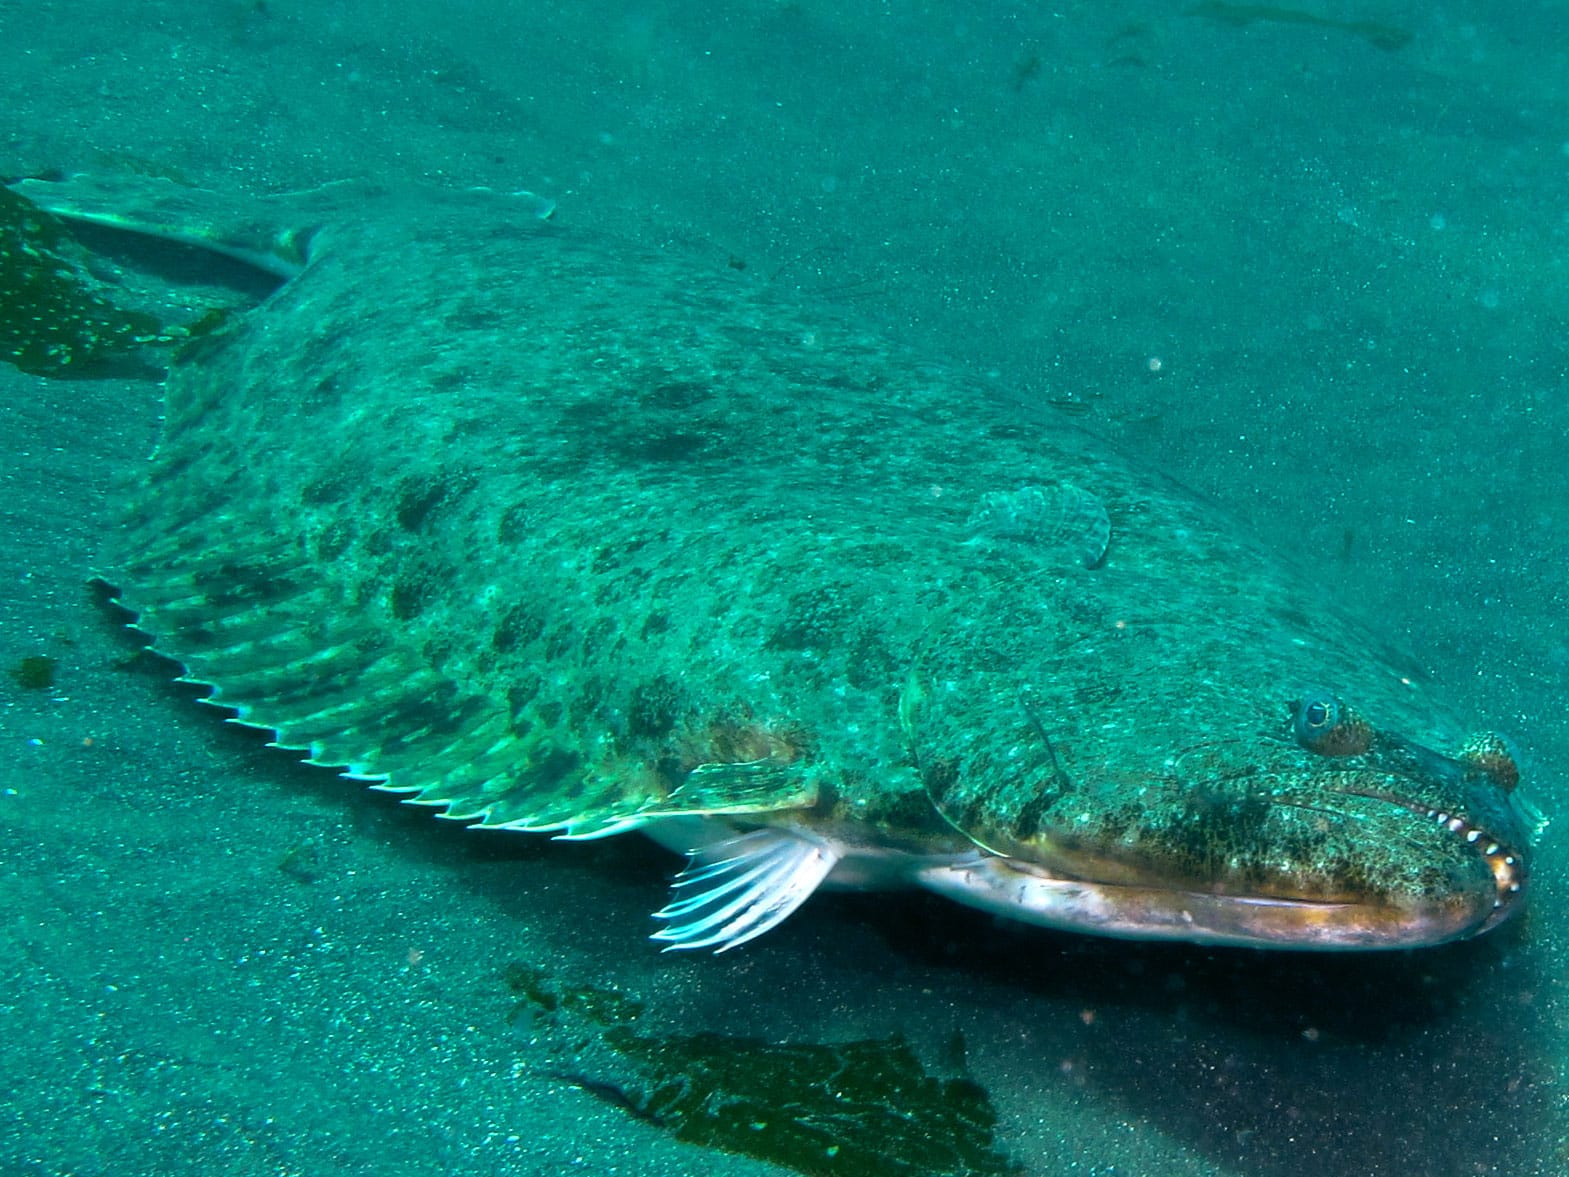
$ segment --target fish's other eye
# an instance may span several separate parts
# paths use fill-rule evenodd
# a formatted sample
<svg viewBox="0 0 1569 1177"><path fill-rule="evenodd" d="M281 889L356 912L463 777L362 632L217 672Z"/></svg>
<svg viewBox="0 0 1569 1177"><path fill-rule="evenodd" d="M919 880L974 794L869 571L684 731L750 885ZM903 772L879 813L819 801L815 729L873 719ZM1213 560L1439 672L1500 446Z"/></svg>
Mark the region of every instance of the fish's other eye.
<svg viewBox="0 0 1569 1177"><path fill-rule="evenodd" d="M1358 714L1348 707L1331 691L1321 688L1312 688L1304 691L1292 705L1293 719L1293 733L1298 743L1307 750L1324 756L1350 756L1366 752L1372 743L1372 729Z"/></svg>

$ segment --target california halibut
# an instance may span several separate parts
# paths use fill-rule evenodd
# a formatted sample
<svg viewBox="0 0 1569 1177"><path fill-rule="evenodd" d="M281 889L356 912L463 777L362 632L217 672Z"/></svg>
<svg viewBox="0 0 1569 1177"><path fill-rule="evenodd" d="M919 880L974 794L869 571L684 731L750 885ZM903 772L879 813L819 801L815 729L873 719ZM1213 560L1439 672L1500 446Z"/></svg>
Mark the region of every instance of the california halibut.
<svg viewBox="0 0 1569 1177"><path fill-rule="evenodd" d="M465 823L584 839L638 830L689 856L654 937L669 947L729 949L774 928L821 886L923 887L971 906L1049 927L1116 936L1286 948L1365 949L1435 945L1492 929L1522 907L1537 819L1502 736L1464 733L1406 666L1326 598L1170 482L1143 472L1073 425L725 269L670 250L598 238L549 221L538 198L485 191L387 193L352 185L269 199L81 179L16 187L53 212L193 242L266 266L287 279L271 299L177 358L167 380L165 429L106 575L161 651L241 723L273 731L276 744Z"/></svg>

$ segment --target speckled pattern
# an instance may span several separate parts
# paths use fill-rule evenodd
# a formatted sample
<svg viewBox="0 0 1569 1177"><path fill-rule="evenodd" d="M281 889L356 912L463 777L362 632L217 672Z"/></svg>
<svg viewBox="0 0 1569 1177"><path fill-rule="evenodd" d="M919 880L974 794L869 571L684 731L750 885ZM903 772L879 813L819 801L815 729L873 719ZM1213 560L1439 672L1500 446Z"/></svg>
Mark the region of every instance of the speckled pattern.
<svg viewBox="0 0 1569 1177"><path fill-rule="evenodd" d="M597 832L693 812L825 831L837 838L946 854L977 844L1070 877L1205 892L1444 908L1443 939L1491 926L1496 899L1524 882L1528 819L1484 765L1457 758L1466 728L1434 710L1408 670L1325 600L1171 484L1133 469L1071 424L856 331L833 315L785 306L751 278L669 251L596 239L536 218L525 199L479 192L371 199L351 215L272 239L310 242L307 270L225 335L193 345L170 376L165 439L128 523L124 561L106 571L157 643L247 723L277 730L279 743L487 825ZM1324 757L1293 737L1293 706L1326 687L1374 733L1357 755ZM1008 495L1100 504L1110 535L986 525Z"/></svg>

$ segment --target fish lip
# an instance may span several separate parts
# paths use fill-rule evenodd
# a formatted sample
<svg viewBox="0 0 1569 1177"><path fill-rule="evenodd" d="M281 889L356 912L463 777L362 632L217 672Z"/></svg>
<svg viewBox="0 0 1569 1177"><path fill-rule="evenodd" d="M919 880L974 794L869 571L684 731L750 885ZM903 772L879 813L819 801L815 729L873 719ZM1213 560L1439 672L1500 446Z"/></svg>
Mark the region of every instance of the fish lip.
<svg viewBox="0 0 1569 1177"><path fill-rule="evenodd" d="M921 885L962 903L1034 925L1120 938L1301 951L1382 951L1429 947L1472 937L1500 922L1496 908L1485 908L1486 898L1475 894L1453 902L1415 905L1230 894L1056 876L1037 864L981 851L954 862L932 866L920 872Z"/></svg>

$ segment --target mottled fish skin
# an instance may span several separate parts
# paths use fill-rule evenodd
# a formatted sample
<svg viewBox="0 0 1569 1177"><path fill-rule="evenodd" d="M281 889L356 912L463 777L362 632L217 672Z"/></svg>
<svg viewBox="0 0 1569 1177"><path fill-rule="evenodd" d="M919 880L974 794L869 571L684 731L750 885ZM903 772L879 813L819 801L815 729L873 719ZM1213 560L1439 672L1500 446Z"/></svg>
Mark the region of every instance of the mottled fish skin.
<svg viewBox="0 0 1569 1177"><path fill-rule="evenodd" d="M1520 906L1533 821L1506 747L1493 736L1467 740L1402 664L1329 601L1172 483L1140 471L1072 424L681 252L604 240L541 220L529 202L490 192L377 196L324 216L278 203L278 224L192 234L148 211L111 218L44 184L22 190L62 211L260 253L277 241L279 271L304 270L222 336L193 345L169 375L166 432L107 575L157 645L244 722L277 731L276 742L469 822L588 836L635 828L697 853L662 935L682 947L733 945L782 920L819 883L924 885L961 901L1047 925L1115 935L1311 948L1378 948L1440 943L1491 928Z"/></svg>

